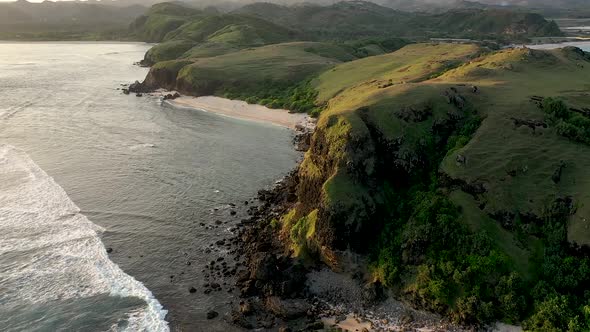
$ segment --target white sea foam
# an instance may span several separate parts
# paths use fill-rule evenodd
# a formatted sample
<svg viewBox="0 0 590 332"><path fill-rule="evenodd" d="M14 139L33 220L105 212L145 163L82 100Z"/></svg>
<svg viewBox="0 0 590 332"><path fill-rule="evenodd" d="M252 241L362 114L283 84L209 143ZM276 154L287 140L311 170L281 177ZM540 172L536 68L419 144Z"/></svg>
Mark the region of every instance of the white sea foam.
<svg viewBox="0 0 590 332"><path fill-rule="evenodd" d="M169 331L168 323L164 319L167 313L144 285L125 273L109 259L104 246L100 240L99 233L104 230L87 219L59 185L29 158L27 154L11 146L0 145L0 255L3 265L0 269L0 303L24 303L37 304L51 301L73 299L105 294L123 297L136 297L144 300L147 304L143 310L130 313L126 330L133 331Z"/></svg>

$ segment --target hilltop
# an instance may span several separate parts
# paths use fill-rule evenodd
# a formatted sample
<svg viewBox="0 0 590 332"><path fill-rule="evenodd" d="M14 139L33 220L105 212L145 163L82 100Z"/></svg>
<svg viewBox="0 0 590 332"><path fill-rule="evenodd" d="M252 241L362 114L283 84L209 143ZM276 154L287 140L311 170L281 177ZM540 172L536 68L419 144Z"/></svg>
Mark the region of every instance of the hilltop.
<svg viewBox="0 0 590 332"><path fill-rule="evenodd" d="M293 40L296 32L261 19L254 17L232 14L223 14L216 12L207 12L195 9L186 8L172 3L163 3L154 6L143 16L136 19L130 27L132 34L138 38L148 41L161 43L149 51L144 60L145 65L151 65L161 61L173 60L181 58L194 58L215 56L233 52L246 48L278 43Z"/></svg>

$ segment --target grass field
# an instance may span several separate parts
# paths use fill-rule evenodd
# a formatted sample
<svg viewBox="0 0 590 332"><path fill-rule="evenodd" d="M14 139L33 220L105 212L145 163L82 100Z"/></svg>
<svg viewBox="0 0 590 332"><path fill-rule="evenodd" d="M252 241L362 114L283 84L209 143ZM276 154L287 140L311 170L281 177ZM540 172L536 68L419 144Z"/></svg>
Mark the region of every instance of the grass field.
<svg viewBox="0 0 590 332"><path fill-rule="evenodd" d="M577 211L571 220L569 239L581 244L590 244L590 231L586 229L586 221L590 216L590 209L584 204L590 197L590 184L583 168L590 162L590 147L558 136L553 128L538 128L534 130L527 127L516 127L511 118L543 120L544 112L530 101L530 96L559 97L573 104L590 104L590 95L586 92L590 85L586 77L590 74L590 64L574 52L561 50L541 52L522 49L502 52L464 66L439 78L436 82L466 82L480 86L481 93L475 97L478 109L486 118L472 141L462 149L449 156L443 163L441 169L453 177L460 178L470 182L477 181L485 183L487 188L484 198L486 205L484 212L506 211L517 214L531 213L540 216L551 202L558 197L573 196L579 205ZM566 165L559 183L553 183L552 176L562 162ZM459 166L454 162L459 153L467 158L465 165Z"/></svg>
<svg viewBox="0 0 590 332"><path fill-rule="evenodd" d="M472 45L460 45L446 44L440 45L430 44L409 45L396 52L367 58L341 65L319 76L315 84L319 94L318 98L320 102L325 102L344 90L363 84L367 84L375 86L393 84L412 83L418 81L422 81L462 63L469 57L473 57L480 52L479 47Z"/></svg>

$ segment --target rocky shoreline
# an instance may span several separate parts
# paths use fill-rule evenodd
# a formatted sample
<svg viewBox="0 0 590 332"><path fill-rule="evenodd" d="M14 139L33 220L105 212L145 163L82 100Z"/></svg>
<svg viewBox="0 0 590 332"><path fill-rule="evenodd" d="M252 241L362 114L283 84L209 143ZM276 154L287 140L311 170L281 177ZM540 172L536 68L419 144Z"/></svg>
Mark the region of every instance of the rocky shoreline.
<svg viewBox="0 0 590 332"><path fill-rule="evenodd" d="M272 189L259 191L257 199L246 203L248 216L239 223L234 237L226 241L237 262L234 275L235 290L239 293L240 301L233 304L230 313L225 317L230 323L245 329L288 331L312 331L329 329L357 331L467 331L454 325L437 315L415 310L387 295L378 282L368 282L360 269L337 273L322 265L313 263L304 264L301 260L292 258L292 252L281 239L274 221L286 213L296 202L297 171L292 171Z"/></svg>

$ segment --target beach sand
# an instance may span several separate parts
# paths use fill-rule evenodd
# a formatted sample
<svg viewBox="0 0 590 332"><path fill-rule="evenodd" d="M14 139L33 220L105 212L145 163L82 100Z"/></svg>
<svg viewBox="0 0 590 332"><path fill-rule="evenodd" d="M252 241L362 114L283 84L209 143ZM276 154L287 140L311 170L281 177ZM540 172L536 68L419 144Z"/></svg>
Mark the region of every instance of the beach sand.
<svg viewBox="0 0 590 332"><path fill-rule="evenodd" d="M174 106L187 107L220 114L230 117L273 124L292 129L314 128L314 121L307 114L295 113L291 113L287 110L270 109L264 106L249 104L243 101L233 100L212 96L196 97L182 96L173 100L166 101Z"/></svg>

